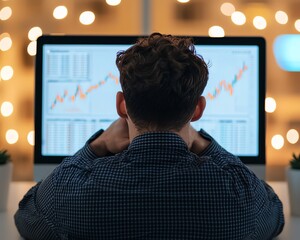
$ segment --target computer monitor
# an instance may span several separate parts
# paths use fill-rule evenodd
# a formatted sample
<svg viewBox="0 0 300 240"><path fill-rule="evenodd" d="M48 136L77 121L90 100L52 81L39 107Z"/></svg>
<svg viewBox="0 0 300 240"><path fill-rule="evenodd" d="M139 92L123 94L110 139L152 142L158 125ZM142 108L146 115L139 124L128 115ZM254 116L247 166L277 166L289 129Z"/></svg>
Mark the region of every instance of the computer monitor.
<svg viewBox="0 0 300 240"><path fill-rule="evenodd" d="M58 164L67 156L72 155L83 146L89 137L100 128L105 129L118 117L115 106L115 97L117 92L121 90L118 71L115 62L117 52L128 48L138 40L139 36L81 36L49 35L40 37L37 42L35 90L35 152L34 156L35 168L35 179L43 178ZM216 38L193 36L197 54L203 56L209 67L209 81L203 94L206 98L207 104L203 117L198 121L191 124L197 129L202 128L211 135L226 149L239 157L247 165L265 165L265 114L264 110L265 88L265 40L260 37L230 37ZM44 170L40 168L48 166Z"/></svg>

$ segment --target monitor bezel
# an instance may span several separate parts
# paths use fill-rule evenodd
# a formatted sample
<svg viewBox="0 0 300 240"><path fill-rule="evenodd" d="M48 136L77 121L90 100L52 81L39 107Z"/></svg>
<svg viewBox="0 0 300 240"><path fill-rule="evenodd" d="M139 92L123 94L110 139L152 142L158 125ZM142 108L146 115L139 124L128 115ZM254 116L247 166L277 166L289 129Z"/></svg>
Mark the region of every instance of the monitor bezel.
<svg viewBox="0 0 300 240"><path fill-rule="evenodd" d="M34 163L43 164L59 164L66 156L43 156L42 153L42 76L43 45L47 44L87 44L91 45L104 44L134 44L139 38L144 36L122 36L118 35L110 36L80 35L43 35L37 39L37 51L35 65L35 117L34 121L35 131ZM266 127L265 104L266 82L266 43L264 38L252 36L214 38L203 36L187 36L193 38L195 45L237 45L258 46L259 64L259 89L258 100L259 106L258 111L259 123L258 156L239 156L243 163L248 164L265 164L266 160L265 138L267 133L265 131Z"/></svg>

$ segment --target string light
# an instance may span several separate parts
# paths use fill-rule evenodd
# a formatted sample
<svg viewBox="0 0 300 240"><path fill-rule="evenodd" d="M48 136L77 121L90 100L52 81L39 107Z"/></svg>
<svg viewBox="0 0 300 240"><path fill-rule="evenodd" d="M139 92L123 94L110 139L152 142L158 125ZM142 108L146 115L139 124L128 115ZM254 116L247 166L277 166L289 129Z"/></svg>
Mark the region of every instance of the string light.
<svg viewBox="0 0 300 240"><path fill-rule="evenodd" d="M10 49L12 45L12 41L10 37L8 36L3 38L0 40L0 50L2 51L6 51Z"/></svg>
<svg viewBox="0 0 300 240"><path fill-rule="evenodd" d="M222 27L218 26L212 26L211 28L210 26L208 33L210 37L224 37L225 35L224 29Z"/></svg>
<svg viewBox="0 0 300 240"><path fill-rule="evenodd" d="M220 9L223 15L224 14L226 16L231 16L234 11L235 13L235 8L233 4L226 2L227 3L223 3L220 8Z"/></svg>
<svg viewBox="0 0 300 240"><path fill-rule="evenodd" d="M271 113L275 111L276 109L276 105L277 107L275 99L271 97L267 97L265 100L265 111L269 113Z"/></svg>
<svg viewBox="0 0 300 240"><path fill-rule="evenodd" d="M286 24L288 21L288 16L286 12L282 11L277 11L275 14L275 18L278 23L281 24Z"/></svg>
<svg viewBox="0 0 300 240"><path fill-rule="evenodd" d="M34 146L34 131L33 130L29 132L27 136L27 140L30 145Z"/></svg>
<svg viewBox="0 0 300 240"><path fill-rule="evenodd" d="M42 30L41 28L36 26L37 27L33 27L29 30L28 35L29 40L33 41L37 40L37 38L43 34Z"/></svg>
<svg viewBox="0 0 300 240"><path fill-rule="evenodd" d="M6 81L6 80L10 80L13 76L13 74L14 72L12 67L10 66L6 66L2 67L0 74L1 78Z"/></svg>
<svg viewBox="0 0 300 240"><path fill-rule="evenodd" d="M79 17L80 22L84 25L89 25L93 23L95 19L95 14L93 12L89 11L84 11L86 12L82 12L80 15L80 19Z"/></svg>
<svg viewBox="0 0 300 240"><path fill-rule="evenodd" d="M191 0L177 0L177 2L182 3L187 3Z"/></svg>
<svg viewBox="0 0 300 240"><path fill-rule="evenodd" d="M271 143L273 148L277 150L281 149L284 145L284 138L279 134L275 135L272 138Z"/></svg>
<svg viewBox="0 0 300 240"><path fill-rule="evenodd" d="M11 17L12 13L12 9L9 7L5 7L1 9L0 12L0 20L4 21L9 19Z"/></svg>
<svg viewBox="0 0 300 240"><path fill-rule="evenodd" d="M261 30L265 29L267 25L267 23L264 17L260 16L256 16L253 20L253 24L256 29Z"/></svg>
<svg viewBox="0 0 300 240"><path fill-rule="evenodd" d="M35 56L36 54L37 42L35 41L31 41L33 42L30 42L27 48L27 51L30 56Z"/></svg>
<svg viewBox="0 0 300 240"><path fill-rule="evenodd" d="M6 117L10 116L13 112L13 104L10 102L6 101L2 103L1 108L1 114L5 117Z"/></svg>
<svg viewBox="0 0 300 240"><path fill-rule="evenodd" d="M18 141L19 137L19 135L17 131L13 129L9 129L8 131L7 129L6 136L6 141L10 144L14 144Z"/></svg>
<svg viewBox="0 0 300 240"><path fill-rule="evenodd" d="M298 142L299 138L299 134L297 130L295 129L290 129L287 133L286 137L289 143L294 144Z"/></svg>
<svg viewBox="0 0 300 240"><path fill-rule="evenodd" d="M111 6L116 6L120 4L121 2L121 0L106 0L106 3Z"/></svg>
<svg viewBox="0 0 300 240"><path fill-rule="evenodd" d="M63 19L67 16L68 12L68 9L64 6L58 6L54 9L53 13L53 17L56 19Z"/></svg>
<svg viewBox="0 0 300 240"><path fill-rule="evenodd" d="M245 14L239 11L234 11L236 12L232 13L231 18L232 22L237 25L241 25L245 24L246 20L246 16L244 15Z"/></svg>
<svg viewBox="0 0 300 240"><path fill-rule="evenodd" d="M296 30L299 32L300 32L300 19L298 19L296 20L294 25Z"/></svg>

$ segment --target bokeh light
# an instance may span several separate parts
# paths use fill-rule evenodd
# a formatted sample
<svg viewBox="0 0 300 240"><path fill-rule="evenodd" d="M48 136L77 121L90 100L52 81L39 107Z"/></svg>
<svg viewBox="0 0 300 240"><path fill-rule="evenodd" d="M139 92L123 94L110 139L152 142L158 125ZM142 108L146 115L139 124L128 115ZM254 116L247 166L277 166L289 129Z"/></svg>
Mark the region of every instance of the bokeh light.
<svg viewBox="0 0 300 240"><path fill-rule="evenodd" d="M226 2L222 4L220 8L220 9L223 15L224 14L226 16L231 16L234 11L235 13L235 9L234 5L228 2Z"/></svg>
<svg viewBox="0 0 300 240"><path fill-rule="evenodd" d="M182 3L187 3L191 0L177 0L177 2Z"/></svg>
<svg viewBox="0 0 300 240"><path fill-rule="evenodd" d="M266 19L264 17L260 16L256 16L253 20L253 24L256 29L261 30L265 29L267 25Z"/></svg>
<svg viewBox="0 0 300 240"><path fill-rule="evenodd" d="M27 136L27 140L30 145L33 146L34 146L34 131L33 130L29 132Z"/></svg>
<svg viewBox="0 0 300 240"><path fill-rule="evenodd" d="M68 9L64 6L58 6L54 9L53 13L53 17L56 19L63 19L67 16L68 12Z"/></svg>
<svg viewBox="0 0 300 240"><path fill-rule="evenodd" d="M2 67L0 74L2 80L10 80L13 76L13 72L14 74L13 68L10 66L6 66Z"/></svg>
<svg viewBox="0 0 300 240"><path fill-rule="evenodd" d="M218 26L213 26L209 28L208 35L211 37L224 37L225 35L224 29L222 27Z"/></svg>
<svg viewBox="0 0 300 240"><path fill-rule="evenodd" d="M121 2L121 0L106 0L106 3L111 6L116 6L120 4Z"/></svg>
<svg viewBox="0 0 300 240"><path fill-rule="evenodd" d="M6 117L10 116L13 112L13 104L10 102L6 101L2 103L1 108L1 114L5 117Z"/></svg>
<svg viewBox="0 0 300 240"><path fill-rule="evenodd" d="M267 97L265 100L265 111L269 113L271 113L275 111L276 109L277 104L276 103L275 99L271 97Z"/></svg>
<svg viewBox="0 0 300 240"><path fill-rule="evenodd" d="M281 149L284 145L284 138L279 134L275 135L272 138L271 143L273 148L277 150Z"/></svg>
<svg viewBox="0 0 300 240"><path fill-rule="evenodd" d="M275 14L275 18L278 23L281 24L286 24L288 21L288 16L286 12L282 11L277 11Z"/></svg>
<svg viewBox="0 0 300 240"><path fill-rule="evenodd" d="M13 129L8 129L10 130L7 130L5 137L6 135L6 141L10 144L14 144L18 141L19 137L19 135L17 131Z"/></svg>
<svg viewBox="0 0 300 240"><path fill-rule="evenodd" d="M10 49L12 45L12 41L10 37L8 35L7 37L3 37L0 41L0 50L2 51L6 51Z"/></svg>
<svg viewBox="0 0 300 240"><path fill-rule="evenodd" d="M0 20L3 20L4 21L9 19L12 15L12 9L9 7L3 7L0 11Z"/></svg>
<svg viewBox="0 0 300 240"><path fill-rule="evenodd" d="M294 144L298 142L299 138L299 134L297 130L295 129L290 129L287 133L286 137L289 143Z"/></svg>
<svg viewBox="0 0 300 240"><path fill-rule="evenodd" d="M35 56L36 54L37 42L35 41L31 41L33 42L30 42L27 48L27 51L30 56Z"/></svg>
<svg viewBox="0 0 300 240"><path fill-rule="evenodd" d="M231 18L232 22L237 25L241 25L245 24L246 20L246 18L245 14L239 11L234 11L236 12L232 13Z"/></svg>
<svg viewBox="0 0 300 240"><path fill-rule="evenodd" d="M82 23L84 25L89 25L93 23L95 19L95 14L93 12L89 11L84 11L86 12L82 12L80 15L80 19L79 17L80 23Z"/></svg>
<svg viewBox="0 0 300 240"><path fill-rule="evenodd" d="M295 28L299 33L300 31L300 19L297 19L294 24Z"/></svg>
<svg viewBox="0 0 300 240"><path fill-rule="evenodd" d="M29 30L28 35L29 40L33 41L37 40L37 38L43 34L42 29L40 27L34 26L36 27L33 27Z"/></svg>

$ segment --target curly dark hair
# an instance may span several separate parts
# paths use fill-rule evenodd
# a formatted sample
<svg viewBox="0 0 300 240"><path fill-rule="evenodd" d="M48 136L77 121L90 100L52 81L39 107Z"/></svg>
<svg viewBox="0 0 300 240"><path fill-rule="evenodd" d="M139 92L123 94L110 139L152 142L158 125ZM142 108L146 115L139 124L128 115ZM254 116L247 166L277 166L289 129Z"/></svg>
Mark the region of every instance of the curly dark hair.
<svg viewBox="0 0 300 240"><path fill-rule="evenodd" d="M154 130L158 131L179 130L191 119L197 103L207 83L208 77L208 68L202 57L196 53L192 38L184 37L177 37L170 35L165 35L158 33L153 33L148 37L139 39L135 44L125 51L118 52L116 62L118 68L120 73L120 81L126 103L127 111L138 130Z"/></svg>

